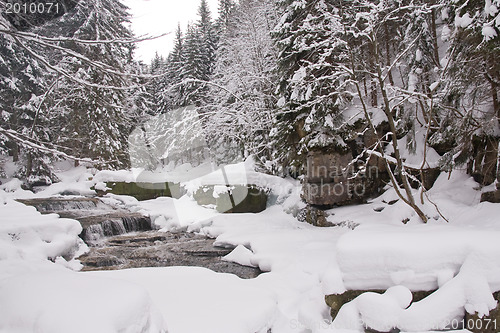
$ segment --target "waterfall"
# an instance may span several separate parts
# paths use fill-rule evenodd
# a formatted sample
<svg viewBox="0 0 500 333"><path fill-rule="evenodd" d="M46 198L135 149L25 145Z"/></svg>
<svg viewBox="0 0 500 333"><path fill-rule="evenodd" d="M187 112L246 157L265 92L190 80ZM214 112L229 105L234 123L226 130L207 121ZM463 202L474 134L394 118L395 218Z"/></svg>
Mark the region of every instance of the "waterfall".
<svg viewBox="0 0 500 333"><path fill-rule="evenodd" d="M18 200L22 203L33 206L42 213L55 213L61 216L76 219L81 223L83 230L80 236L88 245L96 245L104 237L119 235L129 232L144 231L148 231L153 229L150 217L137 213L126 210L122 207L115 207L107 204L96 198L78 197L80 198L38 198L34 199Z"/></svg>

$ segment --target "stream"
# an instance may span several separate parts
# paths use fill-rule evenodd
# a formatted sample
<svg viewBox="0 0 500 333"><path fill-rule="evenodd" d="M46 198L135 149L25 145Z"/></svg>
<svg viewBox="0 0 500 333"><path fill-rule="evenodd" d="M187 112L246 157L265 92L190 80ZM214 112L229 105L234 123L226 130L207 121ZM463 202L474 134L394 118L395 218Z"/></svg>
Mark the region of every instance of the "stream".
<svg viewBox="0 0 500 333"><path fill-rule="evenodd" d="M113 206L97 198L79 197L55 197L17 200L20 202L34 207L43 214L55 213L64 218L72 218L77 220L81 223L83 230L80 236L89 246L90 251L78 258L84 266L82 271L103 270L111 270L144 267L195 266L207 268L217 272L234 274L245 279L257 277L261 272L258 268L244 266L234 263L223 261L221 258L231 252L231 248L217 247L213 245L214 240L202 235L185 232L161 232L156 230L149 217L136 212L132 212L120 207Z"/></svg>

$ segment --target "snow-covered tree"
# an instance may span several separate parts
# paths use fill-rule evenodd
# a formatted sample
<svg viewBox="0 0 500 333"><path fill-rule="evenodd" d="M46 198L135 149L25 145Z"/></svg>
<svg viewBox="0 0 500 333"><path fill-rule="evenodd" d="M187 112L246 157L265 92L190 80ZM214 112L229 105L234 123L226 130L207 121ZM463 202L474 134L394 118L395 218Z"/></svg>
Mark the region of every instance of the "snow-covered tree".
<svg viewBox="0 0 500 333"><path fill-rule="evenodd" d="M182 80L183 68L185 64L184 43L182 31L180 25L178 25L174 42L174 49L169 54L166 61L164 75L160 78L159 82L160 98L159 107L162 112L180 107L185 104L184 103L185 86L181 84Z"/></svg>
<svg viewBox="0 0 500 333"><path fill-rule="evenodd" d="M264 165L270 158L269 132L272 124L272 111L276 102L273 94L276 84L276 74L275 67L277 52L270 33L277 21L277 16L273 1L267 0L242 0L234 10L227 27L226 33L222 35L217 53L217 59L210 86L210 96L212 101L208 106L209 111L206 118L206 132L211 134L212 143L213 147L224 147L224 151L217 151L218 158L231 158L230 155L239 155L246 156L252 154L260 158Z"/></svg>
<svg viewBox="0 0 500 333"><path fill-rule="evenodd" d="M236 4L233 0L219 0L218 9L218 17L215 24L216 30L219 38L225 34L230 27Z"/></svg>
<svg viewBox="0 0 500 333"><path fill-rule="evenodd" d="M1 93L19 103L19 111L10 121L9 106L2 105L3 120L1 129L3 142L13 155L20 151L16 147L22 146L26 155L23 163L25 171L23 176L37 175L46 179L51 178L50 169L45 163L51 155L77 160L88 157L109 161L116 165L127 164L125 139L131 126L128 120L131 110L136 110L140 90L129 90L134 73L140 71L132 58L134 37L124 24L127 20L126 8L120 2L101 0L75 1L69 0L60 3L62 11L59 15L46 20L34 20L35 25L15 25L16 20L2 15L0 23L0 38L5 49L3 56L9 66L1 73L12 81ZM23 118L23 126L17 126L15 118ZM17 68L16 72L10 71Z"/></svg>
<svg viewBox="0 0 500 333"><path fill-rule="evenodd" d="M101 0L81 0L76 7L56 21L42 27L40 33L52 37L65 37L70 39L62 44L69 52L59 53L55 50L47 50L55 55L51 59L53 64L71 73L72 77L62 77L52 95L52 107L59 112L61 119L61 135L58 141L66 147L71 147L73 154L80 157L88 157L105 161L117 166L127 164L126 140L130 126L127 110L133 107L129 88L132 84L130 79L120 73L127 72L133 61L132 57L133 47L130 43L75 43L72 39L92 41L130 40L133 36L125 25L128 21L127 7L119 1ZM75 83L75 78L86 84ZM72 53L80 55L76 57Z"/></svg>
<svg viewBox="0 0 500 333"><path fill-rule="evenodd" d="M468 163L470 173L482 184L489 184L494 181L498 164L498 153L500 110L499 94L500 80L500 65L498 61L500 54L500 1L456 1L452 2L443 2L443 17L447 24L443 29L442 37L450 44L446 56L442 60L445 70L440 85L443 96L440 128L431 138L433 144L447 146L448 150L444 157L449 169L458 164Z"/></svg>
<svg viewBox="0 0 500 333"><path fill-rule="evenodd" d="M324 0L300 1L283 0L279 3L285 11L276 29L277 41L280 51L278 62L278 71L280 75L278 109L273 136L273 142L277 150L277 159L283 167L288 167L296 172L300 170L309 147L334 145L343 146L343 142L337 130L342 123L341 109L351 98L345 87L346 72L343 67L347 57L345 50L346 41L341 38L343 27L339 19L338 9L333 2Z"/></svg>

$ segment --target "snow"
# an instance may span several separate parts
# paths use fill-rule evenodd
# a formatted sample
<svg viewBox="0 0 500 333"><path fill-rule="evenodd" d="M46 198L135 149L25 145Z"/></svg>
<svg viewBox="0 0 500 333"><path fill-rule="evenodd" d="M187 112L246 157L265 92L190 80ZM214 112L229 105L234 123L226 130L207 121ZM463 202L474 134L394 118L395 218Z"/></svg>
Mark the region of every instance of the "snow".
<svg viewBox="0 0 500 333"><path fill-rule="evenodd" d="M140 332L148 333L165 331L162 317L155 309L147 293L142 289L128 283L111 279L87 278L73 271L81 269L81 264L73 258L85 252L88 248L78 236L83 229L77 220L59 218L56 214L42 215L33 208L12 200L14 194L1 191L0 196L0 292L0 331L10 333L35 331L40 332Z"/></svg>
<svg viewBox="0 0 500 333"><path fill-rule="evenodd" d="M425 130L416 125L414 141L412 143L415 147L415 152L410 151L407 147L407 143L406 138L400 139L398 141L398 146L400 150L400 154L404 162L405 166L420 169L424 160L424 152L425 154L425 162L424 168L434 168L439 167L439 164L441 157L433 148L425 144ZM386 147L386 153L390 155L393 151L392 144Z"/></svg>
<svg viewBox="0 0 500 333"><path fill-rule="evenodd" d="M190 225L204 221L217 214L214 210L196 205L196 202L191 198L187 196L184 196L179 199L175 199L166 197L161 197L156 199L139 202L135 202L133 208L138 211L149 215L154 223L160 227L162 231L172 231L185 229Z"/></svg>
<svg viewBox="0 0 500 333"><path fill-rule="evenodd" d="M168 324L169 333L184 332L197 332L212 333L229 332L236 333L259 332L266 332L275 314L276 304L272 291L258 287L257 281L243 280L233 275L217 273L204 268L188 267L169 267L167 268L148 268L84 273L85 276L102 278L115 279L142 286L147 290Z"/></svg>
<svg viewBox="0 0 500 333"><path fill-rule="evenodd" d="M408 225L406 226L360 226L350 233L342 237L337 244L337 252L339 265L343 273L345 285L349 289L385 289L394 285L403 285L413 290L432 290L438 288L438 277L442 278L442 274L456 275L470 254L479 252L496 254L498 259L493 261L491 265L500 265L500 245L495 246L495 240L500 237L500 231L482 230L468 230L445 225ZM498 279L490 282L498 285L500 281L500 275Z"/></svg>
<svg viewBox="0 0 500 333"><path fill-rule="evenodd" d="M2 223L0 225L0 260L10 259L43 260L48 258L54 259L60 256L70 258L79 251L81 247L85 247L83 243L78 236L82 229L79 222L71 219L60 219L56 214L46 215L42 215L36 211L34 207L27 207L5 196L0 203L0 213Z"/></svg>
<svg viewBox="0 0 500 333"><path fill-rule="evenodd" d="M408 307L412 299L412 293L407 289L400 286L390 288L383 294L368 292L361 295L351 302L342 307L332 325L334 328L354 329L352 328L361 329L365 326L382 332L386 332L398 326L400 319L406 307Z"/></svg>
<svg viewBox="0 0 500 333"><path fill-rule="evenodd" d="M482 30L482 34L484 37L485 41L489 41L491 39L495 38L497 35L496 31L493 27L489 26L483 26Z"/></svg>
<svg viewBox="0 0 500 333"><path fill-rule="evenodd" d="M346 322L352 322L353 318L369 327L382 331L387 331L391 328L396 327L408 332L423 331L438 329L444 329L454 321L462 321L464 309L471 313L478 313L480 317L488 314L497 304L492 295L492 290L484 275L486 267L491 270L488 266L490 263L486 261L483 255L471 254L463 265L458 275L429 296L418 302L413 303L408 307L412 297L409 289L399 285L389 288L383 295L368 292L361 295L351 302L343 306L333 324L337 327L346 326ZM494 269L494 273L498 276L500 265Z"/></svg>
<svg viewBox="0 0 500 333"><path fill-rule="evenodd" d="M160 313L155 309L147 292L133 284L112 278L106 278L87 276L66 270L52 269L45 271L17 275L0 280L0 306L2 310L0 314L0 331L13 333L30 332L34 331L39 332L64 333L69 332L81 333L96 332L110 333L115 332L132 333L139 332L150 333L167 331Z"/></svg>
<svg viewBox="0 0 500 333"><path fill-rule="evenodd" d="M469 13L466 13L462 16L461 16L457 13L455 17L455 26L463 28L466 28L473 22L473 18L470 17Z"/></svg>
<svg viewBox="0 0 500 333"><path fill-rule="evenodd" d="M230 262L238 263L238 264L246 266L255 267L255 264L252 263L253 252L249 249L242 245L238 245L231 253L222 258L222 260Z"/></svg>
<svg viewBox="0 0 500 333"><path fill-rule="evenodd" d="M93 184L104 182L163 182L180 183L188 192L192 193L204 185L256 185L265 189L272 189L275 194L279 196L288 195L293 189L297 182L295 181L265 174L255 171L255 163L251 156L245 161L237 163L217 166L211 163L205 163L195 167L188 165L180 165L172 170L168 168L152 172L141 169L110 171L99 171L92 179Z"/></svg>
<svg viewBox="0 0 500 333"><path fill-rule="evenodd" d="M132 171L100 173L98 178L85 168L64 171L63 181L35 194L21 189L19 180L3 184L0 193L0 316L0 332L24 332L36 327L39 331L62 332L165 332L167 328L169 333L218 332L264 333L271 329L275 333L361 332L364 324L382 331L390 327L398 327L404 332L430 332L463 315L464 311L486 314L496 305L491 293L500 289L500 258L498 205L478 202L481 193L473 179L460 170L441 175L427 195L439 206L448 223L428 203L423 209L431 218L427 224L422 224L412 210L400 201L389 205L397 196L390 187L380 196L363 205L341 207L329 210L328 221L342 226L319 228L298 221L294 216L305 205L300 199L300 184L290 180L264 175L252 170L251 162L225 166L226 175L234 178L243 168L247 184L254 181L271 190L270 197L275 201L259 214L221 214L210 208L198 206L189 194L177 199L164 197L140 202L128 196L107 195L103 200L127 206L133 210L148 214L162 230L183 230L213 237L217 246L235 248L223 260L260 268L264 273L254 279L244 280L230 274L216 273L206 269L194 267L146 268L96 272L75 272L81 265L73 258L87 249L78 237L81 227L76 221L42 214L13 200L17 197L36 197L44 193L57 193L66 188L88 188L109 176L131 177ZM388 289L384 294L365 293L343 307L332 323L323 295L354 289ZM196 188L204 184L226 187L219 169L184 182L186 187ZM411 304L411 290L435 290L431 296ZM407 163L412 163L411 156L405 156ZM373 210L378 207L384 207L380 213ZM435 160L430 152L429 163ZM409 219L406 225L400 222Z"/></svg>

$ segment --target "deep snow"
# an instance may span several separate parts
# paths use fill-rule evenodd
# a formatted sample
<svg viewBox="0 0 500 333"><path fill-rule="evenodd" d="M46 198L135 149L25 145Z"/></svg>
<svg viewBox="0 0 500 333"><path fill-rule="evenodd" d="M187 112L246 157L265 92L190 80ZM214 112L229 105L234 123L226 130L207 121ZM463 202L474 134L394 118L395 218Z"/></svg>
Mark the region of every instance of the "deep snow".
<svg viewBox="0 0 500 333"><path fill-rule="evenodd" d="M165 230L185 230L215 237L217 245L235 247L234 251L223 259L258 267L265 273L254 279L246 280L196 267L149 268L87 273L75 272L80 266L73 258L87 249L77 237L81 229L77 221L39 213L13 200L17 198L52 196L69 189L76 193L89 194L91 185L110 179L133 179L131 172L102 172L96 175L82 167L61 173L61 182L35 194L21 189L15 179L0 187L0 332L163 332L240 332L244 333L265 332L359 332L361 321L375 328L398 327L407 332L430 332L467 311L485 314L497 305L490 294L500 289L500 225L498 204L479 203L480 192L475 182L461 171L441 175L429 195L450 222L445 222L431 205L425 205L425 211L431 218L427 225L421 224L411 210L402 203L386 204L396 198L391 188L368 204L332 209L327 220L342 226L321 228L298 222L293 215L302 207L297 182L257 174L246 165L251 181L274 191L274 204L260 214L220 214L212 209L201 207L188 195L179 199L163 198L139 202L131 197L109 195L106 199L152 215L155 222ZM366 293L343 307L333 324L323 297L327 294L339 293L352 288L371 289L390 288L384 295ZM437 293L406 308L411 300L410 290L439 288ZM186 187L194 188L217 179L210 173L204 173L201 178L184 182ZM227 168L230 173L243 167L238 165ZM401 221L407 218L409 222L404 226Z"/></svg>

